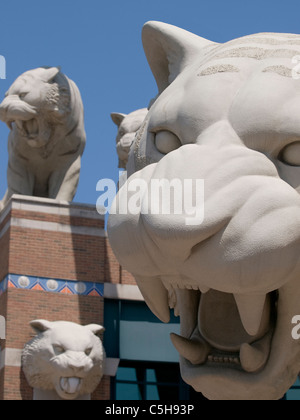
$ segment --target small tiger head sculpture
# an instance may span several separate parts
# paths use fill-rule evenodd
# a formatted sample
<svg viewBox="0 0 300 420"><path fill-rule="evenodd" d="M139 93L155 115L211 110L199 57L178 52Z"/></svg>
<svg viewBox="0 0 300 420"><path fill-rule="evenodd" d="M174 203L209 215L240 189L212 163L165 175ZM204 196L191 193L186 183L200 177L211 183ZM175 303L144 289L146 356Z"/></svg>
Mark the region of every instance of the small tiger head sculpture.
<svg viewBox="0 0 300 420"><path fill-rule="evenodd" d="M60 321L56 322L51 322L44 320L37 320L30 323L31 327L39 334L25 346L22 356L23 371L30 386L34 388L51 391L55 390L59 397L65 400L74 400L80 396L90 394L94 391L102 379L103 373L103 365L105 354L101 341L98 335L105 330L101 325L93 325L83 326L73 323Z"/></svg>
<svg viewBox="0 0 300 420"><path fill-rule="evenodd" d="M112 120L118 127L118 132L116 140L117 148L117 152L119 159L119 168L124 168L125 170L128 162L128 158L132 144L133 144L136 134L141 127L143 122L147 115L148 109L144 108L135 111L127 115L120 113L112 113L111 116Z"/></svg>

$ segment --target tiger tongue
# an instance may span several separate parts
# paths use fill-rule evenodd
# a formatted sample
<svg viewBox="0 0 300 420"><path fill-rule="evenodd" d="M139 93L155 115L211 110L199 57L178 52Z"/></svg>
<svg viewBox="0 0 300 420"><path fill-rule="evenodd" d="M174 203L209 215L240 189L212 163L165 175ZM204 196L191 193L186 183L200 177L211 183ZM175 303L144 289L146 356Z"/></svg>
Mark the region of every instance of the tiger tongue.
<svg viewBox="0 0 300 420"><path fill-rule="evenodd" d="M62 389L62 390L68 394L75 394L79 389L81 384L81 380L78 378L72 377L74 378L61 378L60 385Z"/></svg>

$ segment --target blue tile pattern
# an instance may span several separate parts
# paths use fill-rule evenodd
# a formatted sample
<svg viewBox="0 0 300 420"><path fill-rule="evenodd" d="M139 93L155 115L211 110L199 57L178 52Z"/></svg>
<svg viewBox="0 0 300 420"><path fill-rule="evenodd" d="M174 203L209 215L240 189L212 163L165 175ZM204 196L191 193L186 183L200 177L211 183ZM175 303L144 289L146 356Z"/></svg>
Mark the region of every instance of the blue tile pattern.
<svg viewBox="0 0 300 420"><path fill-rule="evenodd" d="M103 297L104 291L104 284L100 283L74 281L58 279L43 278L21 275L9 274L0 283L0 296L10 288L29 290L43 291L47 292L73 295L94 296Z"/></svg>

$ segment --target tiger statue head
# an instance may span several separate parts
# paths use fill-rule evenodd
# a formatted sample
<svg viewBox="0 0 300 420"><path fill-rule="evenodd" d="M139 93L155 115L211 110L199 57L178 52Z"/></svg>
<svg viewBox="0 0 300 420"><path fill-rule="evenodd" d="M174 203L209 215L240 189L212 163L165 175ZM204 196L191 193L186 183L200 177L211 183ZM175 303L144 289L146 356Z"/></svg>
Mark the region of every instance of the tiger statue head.
<svg viewBox="0 0 300 420"><path fill-rule="evenodd" d="M133 274L148 305L163 322L169 322L171 307L180 317L181 335L172 335L172 341L180 355L181 372L185 381L210 399L279 399L294 383L300 370L300 342L292 337L293 318L300 313L300 82L295 66L300 54L300 35L263 33L247 36L221 44L210 41L176 27L158 22L148 22L143 29L144 50L160 91L132 145L127 166L128 180L120 189L110 214L108 232L111 245L121 265ZM162 200L169 197L168 207Z"/></svg>
<svg viewBox="0 0 300 420"><path fill-rule="evenodd" d="M30 386L37 389L49 391L55 391L61 399L68 400L74 400L80 396L90 394L94 391L102 379L105 354L100 338L100 334L105 330L101 325L95 325L81 326L74 323L58 321L59 322L51 322L44 320L31 321L31 326L37 334L24 348L22 355L22 366L27 380Z"/></svg>
<svg viewBox="0 0 300 420"><path fill-rule="evenodd" d="M50 140L54 133L53 132L57 123L62 124L64 119L66 119L71 111L71 95L69 86L67 81L61 73L59 67L52 67L48 68L39 68L32 70L26 72L17 78L6 93L5 98L0 106L0 119L5 122L11 130L15 127L21 137L33 148L39 148L45 146Z"/></svg>

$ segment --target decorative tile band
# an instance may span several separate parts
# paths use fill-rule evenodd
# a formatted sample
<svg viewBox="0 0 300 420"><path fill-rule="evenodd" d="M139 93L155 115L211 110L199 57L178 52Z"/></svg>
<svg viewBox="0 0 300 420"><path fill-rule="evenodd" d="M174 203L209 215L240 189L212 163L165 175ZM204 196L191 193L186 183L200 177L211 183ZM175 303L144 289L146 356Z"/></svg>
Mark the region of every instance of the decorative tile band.
<svg viewBox="0 0 300 420"><path fill-rule="evenodd" d="M41 291L63 294L75 295L90 296L103 297L104 293L104 284L98 283L73 281L57 279L40 278L29 276L9 274L0 284L0 297L8 289L12 288L17 289Z"/></svg>

